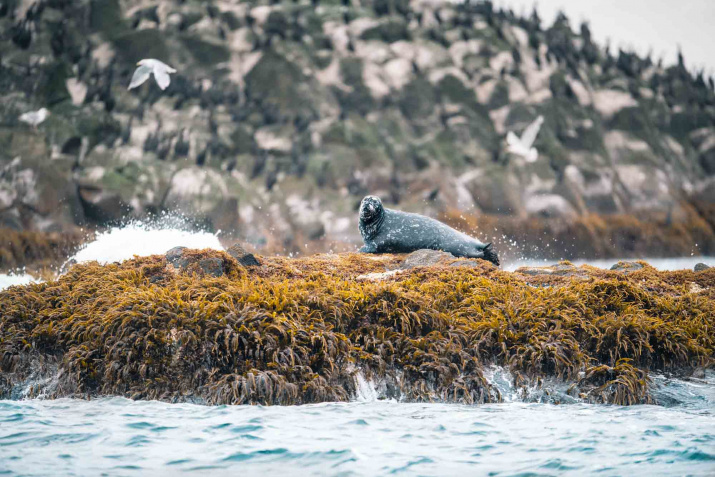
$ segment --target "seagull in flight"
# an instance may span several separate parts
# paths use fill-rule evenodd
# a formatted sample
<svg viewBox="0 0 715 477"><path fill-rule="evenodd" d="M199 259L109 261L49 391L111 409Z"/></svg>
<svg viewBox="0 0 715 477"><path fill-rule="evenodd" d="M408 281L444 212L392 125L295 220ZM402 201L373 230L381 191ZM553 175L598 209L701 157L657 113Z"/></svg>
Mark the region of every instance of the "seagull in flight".
<svg viewBox="0 0 715 477"><path fill-rule="evenodd" d="M25 113L19 116L19 121L23 122L36 128L40 124L46 120L46 119L51 113L44 107L39 110Z"/></svg>
<svg viewBox="0 0 715 477"><path fill-rule="evenodd" d="M543 116L540 115L525 129L520 138L513 132L509 131L506 138L507 144L507 151L524 158L528 162L535 162L538 157L538 152L536 148L532 147L544 120Z"/></svg>
<svg viewBox="0 0 715 477"><path fill-rule="evenodd" d="M159 87L163 90L169 86L170 82L170 78L169 74L176 73L176 70L161 61L154 59L143 59L137 63L138 68L134 72L131 82L128 88L130 90L141 85L142 84L147 81L152 73Z"/></svg>

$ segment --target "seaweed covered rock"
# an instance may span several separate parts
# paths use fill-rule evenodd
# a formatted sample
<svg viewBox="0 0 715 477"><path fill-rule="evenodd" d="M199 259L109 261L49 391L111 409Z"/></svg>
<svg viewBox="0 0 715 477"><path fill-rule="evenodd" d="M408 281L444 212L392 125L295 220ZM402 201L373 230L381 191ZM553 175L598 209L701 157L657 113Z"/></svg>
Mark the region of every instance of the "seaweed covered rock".
<svg viewBox="0 0 715 477"><path fill-rule="evenodd" d="M246 266L260 266L260 263L253 254L249 253L241 244L235 244L227 250L227 253L236 259L241 265Z"/></svg>
<svg viewBox="0 0 715 477"><path fill-rule="evenodd" d="M441 251L423 249L425 250L418 250L407 255L402 263L401 262L400 268L404 270L410 269L418 267L423 267L433 265L449 260L453 260L456 258L449 253Z"/></svg>
<svg viewBox="0 0 715 477"><path fill-rule="evenodd" d="M644 267L643 263L626 261L620 261L612 266L611 266L610 270L623 272L627 273L635 271L642 270Z"/></svg>
<svg viewBox="0 0 715 477"><path fill-rule="evenodd" d="M199 251L186 248L187 247L178 246L167 251L164 257L167 265L173 270L181 273L196 274L217 277L230 273L238 268L238 264L224 253L219 254L218 256L209 251Z"/></svg>
<svg viewBox="0 0 715 477"><path fill-rule="evenodd" d="M555 265L540 267L521 267L516 270L517 273L534 276L553 276L587 278L588 276L585 272L567 261L563 261Z"/></svg>
<svg viewBox="0 0 715 477"><path fill-rule="evenodd" d="M474 267L454 267L451 260L399 271L405 255L328 254L302 258L260 257L261 267L245 267L225 252L179 248L167 255L138 258L118 264L77 263L59 278L42 283L12 287L0 293L0 398L43 395L47 397L116 395L139 399L203 402L209 404L291 404L347 400L355 396L357 372L373 382L381 397L420 402L435 401L470 403L500 402L500 389L490 381L490 369L497 365L507 370L515 390L547 388L551 383L567 384L569 399L622 404L651 403L649 372L688 373L715 364L715 270L662 272L647 266L627 274L585 266L563 266L583 277L560 274L539 275L505 272L479 259ZM384 274L381 280L358 279L368 274Z"/></svg>
<svg viewBox="0 0 715 477"><path fill-rule="evenodd" d="M0 273L19 268L27 268L35 270L55 267L75 252L88 237L79 231L63 232L48 232L22 231L0 227Z"/></svg>

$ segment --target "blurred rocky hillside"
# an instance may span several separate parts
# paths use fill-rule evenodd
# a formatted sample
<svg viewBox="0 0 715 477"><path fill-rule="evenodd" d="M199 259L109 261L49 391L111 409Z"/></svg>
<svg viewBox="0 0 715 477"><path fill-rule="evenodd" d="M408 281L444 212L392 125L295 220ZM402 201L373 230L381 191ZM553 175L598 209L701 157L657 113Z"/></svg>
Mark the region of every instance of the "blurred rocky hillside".
<svg viewBox="0 0 715 477"><path fill-rule="evenodd" d="M346 247L359 242L356 209L365 193L380 195L388 206L440 216L499 217L533 224L533 220L576 222L586 217L630 216L663 224L693 223L704 239L699 251L711 253L715 212L715 97L712 80L679 64L665 66L659 60L594 44L588 26L572 24L563 16L546 26L535 13L526 19L483 2L454 4L431 0L342 0L284 1L0 0L0 227L28 230L64 230L77 226L92 228L168 210L180 212L228 238L248 241L259 249L289 252ZM541 157L533 164L504 152L506 131L520 132L539 114L546 119L536 142ZM126 91L137 60L156 57L179 70L163 93L152 80L134 91ZM19 114L46 106L53 114L36 129L18 121ZM491 240L488 228L478 235Z"/></svg>

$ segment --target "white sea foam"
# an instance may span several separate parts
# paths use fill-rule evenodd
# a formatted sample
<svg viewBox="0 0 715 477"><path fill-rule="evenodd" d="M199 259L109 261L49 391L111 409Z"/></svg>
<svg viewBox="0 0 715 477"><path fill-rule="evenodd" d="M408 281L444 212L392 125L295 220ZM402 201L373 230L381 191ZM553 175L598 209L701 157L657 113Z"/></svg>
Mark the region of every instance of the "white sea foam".
<svg viewBox="0 0 715 477"><path fill-rule="evenodd" d="M121 227L116 227L97 235L96 239L85 246L71 258L78 262L97 261L101 263L120 262L138 256L146 256L164 253L174 247L181 246L196 249L210 248L219 250L223 250L217 235L203 231L189 231L178 228L169 228L137 222Z"/></svg>
<svg viewBox="0 0 715 477"><path fill-rule="evenodd" d="M356 393L356 401L361 402L374 402L378 400L378 392L375 385L372 381L367 379L361 371L356 374L356 382L357 386Z"/></svg>
<svg viewBox="0 0 715 477"><path fill-rule="evenodd" d="M14 275L0 274L0 291L14 285L24 285L38 281L33 276L26 274Z"/></svg>
<svg viewBox="0 0 715 477"><path fill-rule="evenodd" d="M514 379L509 369L502 366L492 365L485 368L483 372L484 376L488 383L499 391L503 402L515 402L520 400L516 389L514 388L513 383Z"/></svg>

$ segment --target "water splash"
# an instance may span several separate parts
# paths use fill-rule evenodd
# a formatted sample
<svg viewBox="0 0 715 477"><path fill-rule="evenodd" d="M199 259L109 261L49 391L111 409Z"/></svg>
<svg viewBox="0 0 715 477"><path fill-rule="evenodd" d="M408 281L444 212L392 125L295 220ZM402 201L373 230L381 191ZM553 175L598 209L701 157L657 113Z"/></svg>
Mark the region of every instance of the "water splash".
<svg viewBox="0 0 715 477"><path fill-rule="evenodd" d="M372 380L368 380L364 375L362 371L360 371L355 375L356 383L356 396L355 401L362 402L374 402L378 400L378 392L374 382Z"/></svg>
<svg viewBox="0 0 715 477"><path fill-rule="evenodd" d="M20 285L26 285L30 283L34 283L38 281L36 278L28 274L0 274L0 290L3 290L11 286Z"/></svg>
<svg viewBox="0 0 715 477"><path fill-rule="evenodd" d="M505 402L514 402L519 401L519 394L513 384L514 382L514 377L508 369L502 366L493 365L484 369L483 374L488 383L499 392L501 399Z"/></svg>
<svg viewBox="0 0 715 477"><path fill-rule="evenodd" d="M123 226L113 228L97 235L95 240L86 245L70 259L68 263L77 262L97 261L103 263L120 262L138 256L146 256L164 253L173 247L182 246L195 249L202 249L207 248L224 250L216 234L204 231L188 230L180 223L165 220L153 223L133 222Z"/></svg>
<svg viewBox="0 0 715 477"><path fill-rule="evenodd" d="M651 394L655 401L660 405L668 407L678 406L693 407L715 408L715 370L706 370L701 377L676 378L670 377L660 374L651 375Z"/></svg>

